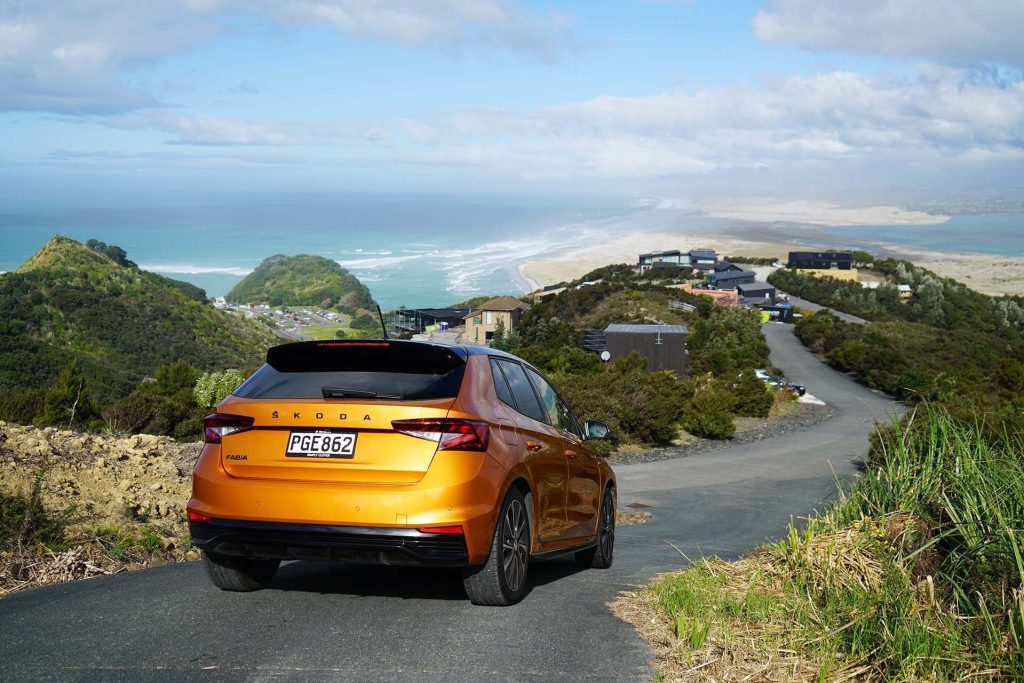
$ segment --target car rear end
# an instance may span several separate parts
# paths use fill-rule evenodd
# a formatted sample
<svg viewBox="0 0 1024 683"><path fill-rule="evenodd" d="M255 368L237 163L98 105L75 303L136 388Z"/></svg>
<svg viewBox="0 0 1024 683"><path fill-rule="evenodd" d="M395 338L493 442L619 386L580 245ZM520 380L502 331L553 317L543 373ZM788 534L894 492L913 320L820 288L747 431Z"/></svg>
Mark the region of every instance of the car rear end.
<svg viewBox="0 0 1024 683"><path fill-rule="evenodd" d="M460 409L460 391L474 371L470 358L458 348L408 341L365 341L304 342L271 348L266 363L205 421L205 445L194 470L189 516L193 543L207 553L230 557L265 559L339 559L380 563L461 566L478 562L487 556L504 469L488 452L491 424Z"/></svg>

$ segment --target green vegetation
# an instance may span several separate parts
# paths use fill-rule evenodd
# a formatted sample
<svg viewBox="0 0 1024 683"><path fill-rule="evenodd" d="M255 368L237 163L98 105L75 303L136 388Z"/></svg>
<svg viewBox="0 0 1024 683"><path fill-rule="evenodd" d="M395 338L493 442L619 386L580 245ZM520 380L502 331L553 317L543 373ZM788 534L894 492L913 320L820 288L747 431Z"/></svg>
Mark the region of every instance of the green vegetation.
<svg viewBox="0 0 1024 683"><path fill-rule="evenodd" d="M193 394L198 405L203 408L211 408L218 405L229 395L242 384L246 376L237 369L229 369L221 372L212 372L204 373L197 379L193 388Z"/></svg>
<svg viewBox="0 0 1024 683"><path fill-rule="evenodd" d="M494 346L517 354L543 370L579 417L604 421L618 439L660 446L677 439L681 426L697 436L720 439L732 437L734 415L766 416L774 400L772 392L754 376L754 369L768 365L768 347L762 335L758 316L752 310L719 308L707 297L696 296L634 274L632 266L618 265L601 268L568 285L565 290L532 306L524 315L517 330L510 334L496 333ZM693 374L681 378L670 372L647 372L645 362L636 354L603 365L596 355L579 350L577 343L585 329L606 327L611 322L687 324L690 330L688 348ZM671 304L684 302L696 307L690 314ZM597 283L577 288L584 281ZM745 378L754 378L754 386Z"/></svg>
<svg viewBox="0 0 1024 683"><path fill-rule="evenodd" d="M120 562L135 561L143 561L164 548L164 538L158 531L148 526L144 525L138 528L130 528L123 526L104 526L96 528L94 532L94 540L103 550L107 556Z"/></svg>
<svg viewBox="0 0 1024 683"><path fill-rule="evenodd" d="M1024 675L1024 537L1024 443L1016 436L989 437L980 426L963 422L934 406L881 433L868 470L828 512L810 519L803 531L794 526L785 540L765 547L736 564L707 559L680 573L663 577L640 595L659 614L674 643L661 668L700 666L710 680L730 665L737 680L754 671L764 679L962 680L969 678L1020 680Z"/></svg>
<svg viewBox="0 0 1024 683"><path fill-rule="evenodd" d="M200 289L116 262L106 255L67 238L55 237L19 269L0 278L0 412L0 420L38 412L43 392L54 385L68 366L92 398L104 404L122 398L160 366L183 360L203 370L250 366L258 362L277 338L265 327L211 307ZM52 415L44 420L57 424L65 420Z"/></svg>
<svg viewBox="0 0 1024 683"><path fill-rule="evenodd" d="M853 372L863 383L910 402L929 400L945 405L962 419L972 420L978 415L994 431L1007 429L1024 434L1024 342L1018 334L1016 340L980 330L946 330L918 323L884 322L859 325L843 322L829 312L821 312L801 320L796 327L796 333L810 349L823 355L830 365L845 372Z"/></svg>
<svg viewBox="0 0 1024 683"><path fill-rule="evenodd" d="M374 310L376 305L367 287L354 276L335 262L320 256L310 255L285 256L278 254L265 259L255 270L236 285L226 296L227 301L234 303L267 303L272 306L317 306L324 309L335 308L355 317L362 310Z"/></svg>
<svg viewBox="0 0 1024 683"><path fill-rule="evenodd" d="M30 491L26 493L0 491L0 551L7 551L40 545L49 550L62 550L66 544L65 532L68 518L71 513L70 509L56 514L46 510L42 503L41 492L46 470L41 468L35 478Z"/></svg>
<svg viewBox="0 0 1024 683"><path fill-rule="evenodd" d="M885 278L877 289L866 289L854 283L778 270L768 279L779 289L875 322L865 325L848 324L827 311L808 316L796 325L796 334L812 350L822 355L832 367L855 374L861 382L909 402L928 400L943 405L962 420L981 419L987 428L997 432L1005 429L1024 434L1024 300L1019 297L988 297L953 280L941 278L906 261L878 260L863 252L854 253L855 261ZM901 301L895 284L910 284L915 292L910 302Z"/></svg>
<svg viewBox="0 0 1024 683"><path fill-rule="evenodd" d="M992 297L973 291L965 285L949 278L944 278L906 261L887 259L866 261L867 268L885 278L877 289L867 289L857 283L799 273L783 269L774 271L767 280L784 292L872 321L900 321L920 323L948 330L975 331L1007 338L1019 338L1019 332L1024 330L1024 297ZM900 283L910 285L914 293L909 303L901 301L897 287ZM860 253L864 259L871 259L870 255Z"/></svg>

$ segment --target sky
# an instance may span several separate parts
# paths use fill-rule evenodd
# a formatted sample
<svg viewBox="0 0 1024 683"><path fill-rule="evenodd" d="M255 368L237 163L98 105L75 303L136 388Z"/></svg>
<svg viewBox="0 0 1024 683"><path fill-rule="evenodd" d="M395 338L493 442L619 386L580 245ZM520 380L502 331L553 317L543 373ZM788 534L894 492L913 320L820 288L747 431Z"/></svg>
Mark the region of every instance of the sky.
<svg viewBox="0 0 1024 683"><path fill-rule="evenodd" d="M750 196L827 199L851 203L992 193L1021 197L1024 177L1024 0L584 0L576 2L496 0L0 0L0 202L158 194L181 197L274 192L356 192L641 194L683 199Z"/></svg>

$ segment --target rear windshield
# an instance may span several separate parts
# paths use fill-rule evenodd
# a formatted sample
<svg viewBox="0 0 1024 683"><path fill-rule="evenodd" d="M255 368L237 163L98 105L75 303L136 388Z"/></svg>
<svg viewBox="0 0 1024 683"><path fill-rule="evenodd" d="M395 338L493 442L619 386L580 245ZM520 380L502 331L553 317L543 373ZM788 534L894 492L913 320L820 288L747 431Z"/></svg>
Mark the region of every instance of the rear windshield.
<svg viewBox="0 0 1024 683"><path fill-rule="evenodd" d="M384 398L400 397L405 400L425 400L457 397L460 389L466 362L449 348L406 342L301 342L270 348L266 363L233 393L237 397L258 399L323 399L326 387L334 397L344 398L344 390L362 394L353 398L372 399L374 393Z"/></svg>

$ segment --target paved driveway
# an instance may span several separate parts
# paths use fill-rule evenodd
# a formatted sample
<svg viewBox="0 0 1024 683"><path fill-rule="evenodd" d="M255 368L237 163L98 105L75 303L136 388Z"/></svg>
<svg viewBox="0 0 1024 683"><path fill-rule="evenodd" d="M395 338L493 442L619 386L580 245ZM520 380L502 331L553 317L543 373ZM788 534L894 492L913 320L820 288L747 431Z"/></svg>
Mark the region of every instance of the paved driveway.
<svg viewBox="0 0 1024 683"><path fill-rule="evenodd" d="M521 604L505 609L474 607L465 599L458 576L450 572L295 562L282 568L270 589L250 594L230 594L213 589L196 562L28 591L0 600L0 679L268 679L380 681L650 681L649 651L630 626L614 618L605 606L619 591L642 584L660 572L685 566L686 560L669 542L692 558L704 553L735 557L785 532L790 516L809 513L835 492L834 477L854 472L853 460L865 453L871 423L895 409L889 401L819 363L795 339L789 326L770 324L765 327L774 364L838 410L835 418L804 431L687 458L619 467L620 502L651 505L652 523L618 530L615 567L606 571L578 571L568 560L532 567L532 590Z"/></svg>

